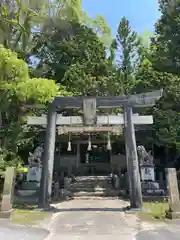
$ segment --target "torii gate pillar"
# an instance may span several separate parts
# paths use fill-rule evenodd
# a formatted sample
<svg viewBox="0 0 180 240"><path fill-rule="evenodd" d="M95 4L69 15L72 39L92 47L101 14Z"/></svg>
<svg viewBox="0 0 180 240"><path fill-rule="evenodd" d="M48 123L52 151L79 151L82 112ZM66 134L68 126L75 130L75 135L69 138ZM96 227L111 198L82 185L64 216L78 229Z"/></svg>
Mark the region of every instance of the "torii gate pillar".
<svg viewBox="0 0 180 240"><path fill-rule="evenodd" d="M47 124L44 149L43 160L43 166L41 180L40 187L39 206L41 208L47 208L49 207L51 202L52 184L53 171L54 159L55 144L56 138L56 122L57 114L56 109L55 109L53 104L51 103L48 108L47 123Z"/></svg>
<svg viewBox="0 0 180 240"><path fill-rule="evenodd" d="M129 179L130 204L131 208L136 209L140 209L142 206L142 197L141 184L140 177L138 160L136 142L134 125L132 122L132 114L133 116L132 107L130 106L125 106L124 108L125 128L125 138L126 154L127 168Z"/></svg>

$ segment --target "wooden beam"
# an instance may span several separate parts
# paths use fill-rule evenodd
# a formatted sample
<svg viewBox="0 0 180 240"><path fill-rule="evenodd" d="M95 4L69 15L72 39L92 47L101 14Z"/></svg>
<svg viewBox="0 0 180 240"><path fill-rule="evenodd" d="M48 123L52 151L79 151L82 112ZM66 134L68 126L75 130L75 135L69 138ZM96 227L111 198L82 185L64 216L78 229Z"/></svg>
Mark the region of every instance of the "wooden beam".
<svg viewBox="0 0 180 240"><path fill-rule="evenodd" d="M63 127L58 127L58 134L61 135L69 133L69 132L73 134L74 133L78 133L89 132L87 133L94 132L111 132L113 135L113 133L117 135L121 135L123 131L123 129L119 126L112 126L114 127L110 126L78 126L74 127L68 126L61 126Z"/></svg>
<svg viewBox="0 0 180 240"><path fill-rule="evenodd" d="M124 124L124 119L123 115L112 115L108 116L97 116L97 126L100 125L120 125ZM69 125L73 126L77 125L83 125L83 117L77 116L67 116L57 115L57 118L56 125ZM154 124L153 123L153 118L151 115L141 116L133 115L132 120L133 120L133 124L138 125ZM32 117L28 117L27 122L28 125L42 125L40 126L46 125L47 121L47 117L46 116L36 117L30 116Z"/></svg>

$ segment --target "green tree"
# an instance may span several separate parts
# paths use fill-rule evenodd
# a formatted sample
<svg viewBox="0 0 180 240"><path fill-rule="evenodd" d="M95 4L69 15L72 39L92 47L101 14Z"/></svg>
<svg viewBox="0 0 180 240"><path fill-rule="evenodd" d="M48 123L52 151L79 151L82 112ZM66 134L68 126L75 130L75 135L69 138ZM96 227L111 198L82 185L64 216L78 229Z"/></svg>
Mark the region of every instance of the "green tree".
<svg viewBox="0 0 180 240"><path fill-rule="evenodd" d="M148 114L153 114L154 122L152 129L154 133L150 140L154 144L158 146L163 146L166 153L173 149L174 154L180 150L180 107L180 77L176 75L166 72L162 72L155 70L150 62L141 65L136 75L137 80L136 85L134 91L138 93L151 91L163 88L164 90L164 96L156 104L152 109L147 109L142 112ZM168 161L172 161L174 159L168 159L171 156L167 156Z"/></svg>
<svg viewBox="0 0 180 240"><path fill-rule="evenodd" d="M180 30L179 26L180 22L179 13L180 5L180 1L159 0L159 6L161 13L162 13L160 18L157 22L155 26L155 36L153 37L153 41L152 43L154 50L153 60L154 66L157 70L162 71L170 72L171 73L178 74L179 76L180 70L179 72L180 62L180 47L179 40Z"/></svg>
<svg viewBox="0 0 180 240"><path fill-rule="evenodd" d="M35 57L40 60L38 64L33 72L34 75L44 77L55 79L57 83L61 83L70 91L76 92L78 94L97 94L97 92L100 94L107 92L107 83L110 87L113 82L111 80L113 74L111 70L111 63L107 60L106 55L106 48L92 29L78 23L71 23L72 29L72 35L61 41L59 41L59 37L60 33L58 26L55 25L54 32L50 31L46 34L40 33L35 34L35 38L38 43L34 49Z"/></svg>
<svg viewBox="0 0 180 240"><path fill-rule="evenodd" d="M19 149L33 139L33 134L36 135L31 128L26 125L26 112L24 112L23 107L24 104L29 101L33 101L35 103L41 103L46 104L53 99L54 96L59 95L67 95L71 94L66 91L65 87L56 84L55 81L47 79L30 79L29 77L27 64L23 60L19 59L16 53L1 46L0 47L0 93L1 127L0 131L1 139L1 147L3 150L3 156L2 161L4 161L5 154L11 164L13 160L17 161Z"/></svg>
<svg viewBox="0 0 180 240"><path fill-rule="evenodd" d="M151 39L151 43L150 47L141 48L140 50L144 55L140 62L138 70L136 74L136 92L141 92L164 88L165 96L161 99L157 103L153 109L152 113L154 117L154 121L153 128L155 133L152 142L156 144L164 147L167 157L171 161L173 157L168 156L168 152L172 151L174 153L179 150L180 142L179 134L180 114L179 102L180 96L179 87L180 89L180 79L179 64L180 60L179 43L179 25L180 21L179 16L180 1L159 0L159 7L162 15L155 25L155 35Z"/></svg>
<svg viewBox="0 0 180 240"><path fill-rule="evenodd" d="M139 66L146 64L146 65L150 64L152 56L152 50L150 46L151 46L151 39L153 36L153 34L152 33L148 31L144 31L144 33L138 36L139 40L138 53L139 60L138 65Z"/></svg>
<svg viewBox="0 0 180 240"><path fill-rule="evenodd" d="M84 21L86 26L89 28L91 28L93 31L98 37L103 44L108 47L109 46L110 46L112 39L112 35L111 30L108 25L105 19L102 15L98 15L97 17L93 19L91 18L85 18L88 20ZM83 25L83 22L82 23Z"/></svg>
<svg viewBox="0 0 180 240"><path fill-rule="evenodd" d="M0 0L0 42L7 48L14 50L19 53L22 58L25 59L31 56L31 49L36 46L36 42L32 40L34 30L42 33L46 32L50 27L53 31L52 26L54 23L58 23L59 31L61 28L61 33L60 37L61 39L65 36L71 33L71 26L70 21L77 22L84 24L89 24L94 30L97 29L101 33L101 37L106 36L106 40L108 33L110 39L110 31L104 19L104 23L102 18L98 18L92 19L84 12L82 8L82 4L81 0L57 0L53 1L45 0L36 1L14 0Z"/></svg>
<svg viewBox="0 0 180 240"><path fill-rule="evenodd" d="M118 28L116 37L115 44L113 43L116 49L116 53L118 61L118 72L119 84L121 85L122 93L126 94L130 93L132 88L134 84L135 78L134 80L133 74L135 71L137 59L137 53L139 44L139 40L136 32L131 30L131 27L129 21L124 17L123 17L120 22Z"/></svg>
<svg viewBox="0 0 180 240"><path fill-rule="evenodd" d="M14 0L12 1L4 0L0 2L0 25L1 39L1 43L7 48L9 48L21 53L25 58L25 51L27 55L30 50L32 45L31 40L31 33L33 28L38 26L46 16L45 8L48 0L41 0L35 3L35 1Z"/></svg>

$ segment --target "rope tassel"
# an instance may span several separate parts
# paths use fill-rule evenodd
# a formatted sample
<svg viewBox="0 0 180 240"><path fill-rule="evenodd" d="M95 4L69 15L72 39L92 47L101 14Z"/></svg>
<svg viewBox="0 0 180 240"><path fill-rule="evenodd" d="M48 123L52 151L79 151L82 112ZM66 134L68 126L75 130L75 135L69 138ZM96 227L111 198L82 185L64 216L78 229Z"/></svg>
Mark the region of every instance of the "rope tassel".
<svg viewBox="0 0 180 240"><path fill-rule="evenodd" d="M88 148L87 150L90 151L92 150L91 139L89 135Z"/></svg>
<svg viewBox="0 0 180 240"><path fill-rule="evenodd" d="M70 133L69 135L69 138L67 151L70 152L72 151L71 141L70 137Z"/></svg>
<svg viewBox="0 0 180 240"><path fill-rule="evenodd" d="M107 150L111 150L112 149L111 145L111 141L109 133L108 134L108 139L107 146Z"/></svg>

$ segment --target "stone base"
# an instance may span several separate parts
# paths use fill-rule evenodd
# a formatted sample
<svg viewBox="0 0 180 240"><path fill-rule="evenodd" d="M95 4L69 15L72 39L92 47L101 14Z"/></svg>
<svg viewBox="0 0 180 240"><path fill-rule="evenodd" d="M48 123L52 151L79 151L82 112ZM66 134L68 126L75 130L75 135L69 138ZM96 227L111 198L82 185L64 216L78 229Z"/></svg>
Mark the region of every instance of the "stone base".
<svg viewBox="0 0 180 240"><path fill-rule="evenodd" d="M173 220L174 219L180 219L180 212L175 212L167 211L166 213L166 217Z"/></svg>
<svg viewBox="0 0 180 240"><path fill-rule="evenodd" d="M135 214L140 211L141 211L141 208L134 208L128 207L125 209L125 213L134 214Z"/></svg>
<svg viewBox="0 0 180 240"><path fill-rule="evenodd" d="M11 211L0 211L0 219L11 219L11 217L13 210L9 210Z"/></svg>

